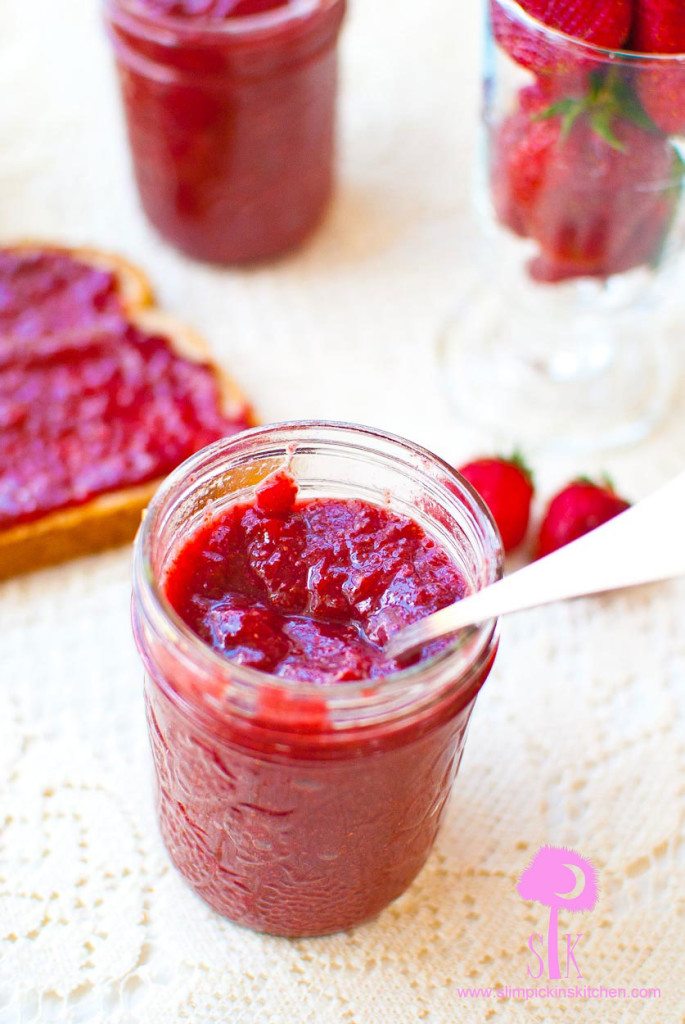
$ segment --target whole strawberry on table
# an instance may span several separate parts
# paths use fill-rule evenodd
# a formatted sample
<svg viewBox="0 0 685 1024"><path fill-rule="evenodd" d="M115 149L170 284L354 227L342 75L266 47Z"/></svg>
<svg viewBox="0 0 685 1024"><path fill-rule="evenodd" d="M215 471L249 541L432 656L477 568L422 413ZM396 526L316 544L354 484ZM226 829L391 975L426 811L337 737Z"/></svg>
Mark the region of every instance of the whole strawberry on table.
<svg viewBox="0 0 685 1024"><path fill-rule="evenodd" d="M477 458L460 467L459 472L474 488L488 507L499 530L506 555L512 553L524 543L528 533L535 490L533 473L519 452L510 457L490 456ZM628 509L631 503L619 494L610 478L605 476L599 482L586 477L577 477L555 494L547 505L539 527L534 549L534 558L544 557L595 529Z"/></svg>
<svg viewBox="0 0 685 1024"><path fill-rule="evenodd" d="M613 482L608 478L597 482L587 478L581 477L572 482L556 494L548 504L540 527L535 554L537 558L543 557L574 541L614 518L629 508L631 504L616 492Z"/></svg>
<svg viewBox="0 0 685 1024"><path fill-rule="evenodd" d="M536 20L580 42L576 44L516 15L510 0L491 0L492 27L499 45L517 63L533 73L532 83L519 89L513 110L492 127L490 153L491 190L497 218L512 232L535 243L537 250L528 267L532 279L549 284L581 277L605 278L642 266L656 266L661 260L678 207L685 168L672 135L685 132L685 3L680 0L575 0L523 0L519 6ZM630 49L647 53L684 54L683 58L656 62L624 55ZM616 60L592 47L623 52Z"/></svg>
<svg viewBox="0 0 685 1024"><path fill-rule="evenodd" d="M460 474L473 486L490 510L500 533L504 549L507 554L516 550L524 541L528 530L535 489L532 472L520 454L516 453L510 457L495 456L476 459L462 466L459 470Z"/></svg>

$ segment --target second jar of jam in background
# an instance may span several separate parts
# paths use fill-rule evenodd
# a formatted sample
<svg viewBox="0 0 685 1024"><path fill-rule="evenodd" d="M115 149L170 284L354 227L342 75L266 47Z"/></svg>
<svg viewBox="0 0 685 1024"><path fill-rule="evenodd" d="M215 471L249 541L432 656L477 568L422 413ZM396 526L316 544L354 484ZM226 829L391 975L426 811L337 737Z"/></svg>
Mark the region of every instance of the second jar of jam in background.
<svg viewBox="0 0 685 1024"><path fill-rule="evenodd" d="M201 11L188 0L105 0L105 15L116 58L136 179L142 204L150 221L164 238L193 258L225 265L272 258L299 245L319 223L331 198L334 174L335 116L338 72L337 43L347 0L238 0L238 4L205 4Z"/></svg>
<svg viewBox="0 0 685 1024"><path fill-rule="evenodd" d="M200 526L236 503L250 502L259 483L285 465L296 479L302 499L336 498L370 502L414 520L444 548L470 588L480 589L501 576L502 547L488 511L466 482L434 456L412 444L368 428L321 423L299 423L262 427L211 446L173 473L152 503L136 544L133 614L136 641L146 667L146 698L162 834L172 860L190 885L217 911L253 929L288 936L318 935L348 928L374 916L405 891L422 868L433 846L462 754L471 711L496 655L497 633L493 623L482 624L471 641L402 672L365 681L310 684L272 676L223 657L182 624L165 599L162 583L179 550Z"/></svg>

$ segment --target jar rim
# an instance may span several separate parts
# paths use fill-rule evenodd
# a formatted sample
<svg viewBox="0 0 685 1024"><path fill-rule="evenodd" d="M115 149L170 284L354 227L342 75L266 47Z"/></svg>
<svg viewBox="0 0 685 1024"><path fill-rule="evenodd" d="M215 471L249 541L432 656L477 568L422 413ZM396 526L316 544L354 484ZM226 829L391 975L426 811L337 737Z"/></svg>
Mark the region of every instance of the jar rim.
<svg viewBox="0 0 685 1024"><path fill-rule="evenodd" d="M137 0L103 0L104 6L111 16L122 16L129 20L128 29L135 29L149 41L164 45L173 45L176 37L191 36L195 39L212 39L260 35L276 31L305 19L318 12L323 14L346 2L343 0L292 0L278 7L254 14L215 20L207 17L189 17L157 13L147 8Z"/></svg>
<svg viewBox="0 0 685 1024"><path fill-rule="evenodd" d="M600 60L614 64L643 65L662 66L669 63L685 67L685 53L645 53L619 48L607 48L570 35L559 29L550 26L525 10L518 0L489 0L491 7L495 6L508 12L511 16L537 34L557 43L557 45L576 50Z"/></svg>
<svg viewBox="0 0 685 1024"><path fill-rule="evenodd" d="M183 463L163 482L146 511L135 542L133 567L134 595L144 622L151 627L163 645L172 645L175 656L192 670L199 667L205 678L220 679L223 685L219 706L223 708L225 699L276 691L296 700L325 700L330 715L341 714L344 718L361 709L370 714L411 706L432 687L425 680L433 674L459 682L457 689L467 691L473 673L497 644L497 621L478 625L467 642L456 641L439 654L416 665L378 678L341 683L316 683L287 679L233 662L209 646L186 625L167 600L152 564L152 546L175 493L200 473L204 462L227 456L240 445L274 437L275 433L291 438L292 443L323 441L323 434L341 439L346 433L372 444L375 439L404 456L417 458L446 475L452 487L445 487L445 500L471 513L482 532L485 551L479 562L483 573L476 589L499 580L503 570L502 541L489 509L473 487L451 466L429 450L396 435L354 423L318 420L297 420L260 426L215 442ZM174 687L166 687L182 703L197 711L196 700L184 700ZM134 616L134 625L138 647L145 658Z"/></svg>

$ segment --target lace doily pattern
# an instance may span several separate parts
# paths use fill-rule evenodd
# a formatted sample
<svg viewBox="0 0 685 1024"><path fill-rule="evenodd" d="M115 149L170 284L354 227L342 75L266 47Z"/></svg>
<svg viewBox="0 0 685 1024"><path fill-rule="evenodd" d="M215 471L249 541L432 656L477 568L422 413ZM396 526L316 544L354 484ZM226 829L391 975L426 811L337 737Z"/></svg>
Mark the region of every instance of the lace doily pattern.
<svg viewBox="0 0 685 1024"><path fill-rule="evenodd" d="M0 588L0 1024L386 1024L500 1022L675 1024L684 1019L685 903L685 631L685 585L677 583L527 614L505 623L500 659L476 707L462 766L435 851L413 887L376 920L354 931L323 939L291 941L256 935L217 916L181 881L163 849L155 818L140 666L129 631L129 552L124 550L9 582ZM135 204L110 63L96 5L73 0L38 0L0 5L0 90L11 102L0 104L0 229L3 239L50 236L123 250L148 269L166 305L202 330L266 419L318 416L364 421L404 433L456 462L493 443L458 426L440 396L432 355L434 341L469 270L468 183L455 169L455 138L463 165L470 163L478 84L477 1L436 0L428 19L421 4L386 0L354 4L345 40L344 150L341 189L326 226L307 250L271 267L230 274L186 262L153 238ZM548 910L515 894L520 873L542 843L575 847L597 867L601 899L592 914L560 915L560 932L583 933L575 954L586 986L660 988L660 999L504 999L469 996L465 988L530 987L528 936L546 931ZM542 494L576 473L608 469L628 496L638 498L685 465L684 393L670 420L650 443L606 460L536 461Z"/></svg>

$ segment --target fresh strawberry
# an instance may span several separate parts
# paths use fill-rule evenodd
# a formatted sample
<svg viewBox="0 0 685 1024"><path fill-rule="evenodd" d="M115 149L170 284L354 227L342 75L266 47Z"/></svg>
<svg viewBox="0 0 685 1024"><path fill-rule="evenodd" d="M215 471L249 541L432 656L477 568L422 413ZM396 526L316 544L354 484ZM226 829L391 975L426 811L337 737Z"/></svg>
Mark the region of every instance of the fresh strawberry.
<svg viewBox="0 0 685 1024"><path fill-rule="evenodd" d="M638 92L643 106L656 125L665 133L681 135L685 132L685 64L681 62L675 62L659 67L645 69L639 73Z"/></svg>
<svg viewBox="0 0 685 1024"><path fill-rule="evenodd" d="M583 276L605 277L658 260L680 195L683 166L673 146L647 119L623 82L594 79L585 96L565 97L549 105L544 89L535 94L535 87L522 91L518 108L506 118L493 138L491 178L493 199L498 219L517 234L536 240L540 251L529 270L538 281L555 282Z"/></svg>
<svg viewBox="0 0 685 1024"><path fill-rule="evenodd" d="M496 213L500 222L522 237L528 237L534 208L544 187L547 170L559 141L559 126L556 120L541 116L545 110L552 108L552 102L541 82L520 90L518 108L504 120L492 140L491 179L492 192Z"/></svg>
<svg viewBox="0 0 685 1024"><path fill-rule="evenodd" d="M610 482L596 483L581 478L567 486L553 498L546 511L540 531L536 552L536 558L543 557L588 533L616 516L630 507L630 503L617 495Z"/></svg>
<svg viewBox="0 0 685 1024"><path fill-rule="evenodd" d="M606 49L619 49L627 41L631 28L634 0L519 0L520 5L526 13L549 28L555 29L578 40ZM541 28L528 23L498 0L490 0L491 20L495 37L504 50L518 63L540 74L553 74L576 63L584 64L587 59L581 48L574 54L570 45L562 40L555 40Z"/></svg>
<svg viewBox="0 0 685 1024"><path fill-rule="evenodd" d="M509 459L498 457L485 458L474 461L462 467L459 471L472 485L489 508L499 529L506 553L511 552L521 544L527 534L534 491L532 474L521 457L516 455Z"/></svg>
<svg viewBox="0 0 685 1024"><path fill-rule="evenodd" d="M657 66L639 70L638 91L643 106L656 125L668 134L680 134L685 132L685 65L682 61L662 62ZM663 54L685 54L685 4L680 0L635 0L636 10L632 47L639 52Z"/></svg>
<svg viewBox="0 0 685 1024"><path fill-rule="evenodd" d="M681 0L635 0L635 16L633 34L631 40L632 48L639 52L664 54L685 52L685 6Z"/></svg>

